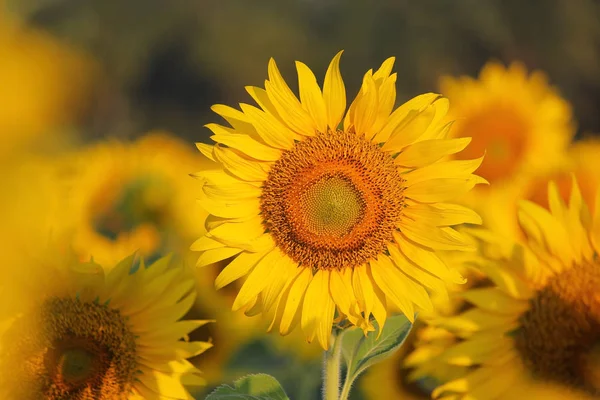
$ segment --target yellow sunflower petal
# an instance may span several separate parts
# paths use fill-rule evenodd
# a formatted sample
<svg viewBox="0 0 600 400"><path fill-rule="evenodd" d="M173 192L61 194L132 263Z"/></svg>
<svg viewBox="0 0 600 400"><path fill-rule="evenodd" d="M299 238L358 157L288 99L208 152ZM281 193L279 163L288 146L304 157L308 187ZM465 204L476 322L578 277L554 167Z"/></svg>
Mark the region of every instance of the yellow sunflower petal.
<svg viewBox="0 0 600 400"><path fill-rule="evenodd" d="M298 267L296 262L289 257L283 256L277 265L277 275L271 278L263 293L263 302L265 311L269 312L275 304L278 298L287 284L295 275Z"/></svg>
<svg viewBox="0 0 600 400"><path fill-rule="evenodd" d="M232 311L236 311L245 306L266 287L269 282L271 276L276 269L276 265L285 257L278 248L274 248L261 259L257 263L253 270L249 273L248 277L240 289L232 307Z"/></svg>
<svg viewBox="0 0 600 400"><path fill-rule="evenodd" d="M377 116L378 102L378 94L376 85L371 74L369 72L364 76L362 86L359 93L349 109L347 117L348 121L344 123L344 127L347 131L352 125L357 134L366 134L372 126Z"/></svg>
<svg viewBox="0 0 600 400"><path fill-rule="evenodd" d="M215 162L216 160L213 154L213 150L214 146L202 143L196 143L196 146L199 151L206 157L212 161Z"/></svg>
<svg viewBox="0 0 600 400"><path fill-rule="evenodd" d="M323 90L323 97L327 111L327 124L332 130L336 130L342 119L346 106L346 95L344 82L341 75L339 67L340 59L343 51L340 51L332 60L327 70L324 81Z"/></svg>
<svg viewBox="0 0 600 400"><path fill-rule="evenodd" d="M224 248L219 248L207 250L201 254L196 264L197 267L201 267L206 266L231 257L235 255L240 253L243 249L227 247L222 247Z"/></svg>
<svg viewBox="0 0 600 400"><path fill-rule="evenodd" d="M412 323L414 320L414 308L412 302L405 294L408 289L405 281L401 275L401 272L395 267L387 256L382 256L375 260L370 260L370 270L377 285L385 294L405 315Z"/></svg>
<svg viewBox="0 0 600 400"><path fill-rule="evenodd" d="M292 148L294 143L293 135L291 135L289 129L286 127L278 120L267 113L253 106L247 104L241 103L240 106L249 119L259 135L267 145L284 150L288 150Z"/></svg>
<svg viewBox="0 0 600 400"><path fill-rule="evenodd" d="M376 143L380 143L387 142L400 125L402 127L407 125L408 121L413 119L433 103L441 95L432 93L426 93L428 94L419 95L403 104L392 113L389 118L380 131L374 136L373 141ZM413 129L411 132L413 136L407 137L405 141L407 145L413 142L423 133ZM404 147L406 145L400 145L400 147Z"/></svg>
<svg viewBox="0 0 600 400"><path fill-rule="evenodd" d="M373 310L375 300L374 297L373 284L367 273L367 266L360 266L353 269L352 283L357 301L361 308L365 313L365 318L368 319Z"/></svg>
<svg viewBox="0 0 600 400"><path fill-rule="evenodd" d="M298 81L300 97L304 109L308 111L312 118L316 127L319 132L326 132L328 124L327 121L327 112L326 105L321 90L313 73L307 65L297 60L296 65L298 76Z"/></svg>
<svg viewBox="0 0 600 400"><path fill-rule="evenodd" d="M239 133L244 133L252 136L256 136L257 132L247 116L242 112L226 105L216 104L211 107L212 111L218 114L226 120L230 124L233 129Z"/></svg>
<svg viewBox="0 0 600 400"><path fill-rule="evenodd" d="M446 178L432 179L410 184L405 191L406 196L418 202L429 203L445 202L456 199L470 191L478 184L484 184L488 183L484 179L477 176L472 175L470 176L455 178Z"/></svg>
<svg viewBox="0 0 600 400"><path fill-rule="evenodd" d="M285 82L278 69L275 60L270 59L268 69L269 81L265 81L265 88L269 98L282 119L290 128L299 134L306 136L312 136L315 132L315 126L309 113L302 108L301 104Z"/></svg>
<svg viewBox="0 0 600 400"><path fill-rule="evenodd" d="M324 301L326 296L328 297L328 282L329 274L322 270L318 270L313 277L306 291L302 307L301 324L302 329L305 333L309 342L311 342L318 333L319 337L319 341L321 341L321 329L320 329L323 312L323 308L327 305ZM332 319L329 324L331 330ZM316 303L320 305L319 307L315 307ZM327 338L327 343L329 339Z"/></svg>
<svg viewBox="0 0 600 400"><path fill-rule="evenodd" d="M246 251L242 252L225 267L219 274L215 280L215 288L219 289L244 276L271 250L269 249L259 252L254 253Z"/></svg>
<svg viewBox="0 0 600 400"><path fill-rule="evenodd" d="M482 288L469 290L461 294L466 300L483 310L496 313L517 315L526 311L529 307L529 302L519 300L507 295L505 292L497 288Z"/></svg>
<svg viewBox="0 0 600 400"><path fill-rule="evenodd" d="M442 296L447 297L447 291L444 282L439 278L414 264L394 245L388 245L388 251L395 264L407 275L430 289L435 293Z"/></svg>
<svg viewBox="0 0 600 400"><path fill-rule="evenodd" d="M463 150L471 142L471 138L456 138L454 139L446 139L442 140L436 139L426 140L415 143L408 146L396 157L395 162L397 165L408 168L414 168L423 167L439 160L448 155L457 153Z"/></svg>
<svg viewBox="0 0 600 400"><path fill-rule="evenodd" d="M248 155L258 160L267 161L275 161L279 159L281 155L281 151L263 144L253 139L249 136L230 132L226 132L227 128L221 127L215 124L208 124L207 127L216 133L219 132L211 137L214 141L228 146Z"/></svg>
<svg viewBox="0 0 600 400"><path fill-rule="evenodd" d="M446 281L452 282L458 284L464 284L466 281L457 271L449 268L436 254L414 242L413 242L407 237L399 233L395 233L394 236L396 242L404 255L416 265Z"/></svg>
<svg viewBox="0 0 600 400"><path fill-rule="evenodd" d="M349 269L339 271L332 271L330 277L330 290L332 298L341 311L354 325L361 326L364 322L360 314L360 311L357 306L357 302L352 285L352 271Z"/></svg>
<svg viewBox="0 0 600 400"><path fill-rule="evenodd" d="M402 234L414 242L431 249L436 250L454 250L465 251L474 250L473 246L458 232L452 228L448 227L437 227L428 225L424 223L410 220L407 220L402 223L401 230Z"/></svg>
<svg viewBox="0 0 600 400"><path fill-rule="evenodd" d="M423 167L410 172L403 175L403 178L406 179L406 185L409 187L415 184L434 179L451 178L468 178L481 164L483 157L472 160L453 160L440 162Z"/></svg>
<svg viewBox="0 0 600 400"><path fill-rule="evenodd" d="M214 146L214 158L220 162L230 173L243 180L261 182L267 179L268 171L268 163L261 163L244 156L242 152L231 148L226 148L216 145L218 146Z"/></svg>
<svg viewBox="0 0 600 400"><path fill-rule="evenodd" d="M310 269L304 268L299 268L299 271L293 282L290 286L288 295L285 303L280 325L280 333L283 335L287 335L290 331L296 318L300 313L298 312L304 299L306 291L313 277Z"/></svg>

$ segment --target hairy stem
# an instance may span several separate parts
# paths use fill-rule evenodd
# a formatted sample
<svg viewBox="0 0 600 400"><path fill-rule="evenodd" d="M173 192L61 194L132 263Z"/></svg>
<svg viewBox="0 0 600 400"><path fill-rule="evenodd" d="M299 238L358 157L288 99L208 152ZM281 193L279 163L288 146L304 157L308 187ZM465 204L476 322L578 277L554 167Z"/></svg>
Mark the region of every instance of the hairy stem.
<svg viewBox="0 0 600 400"><path fill-rule="evenodd" d="M324 400L339 400L340 372L341 367L340 363L341 359L341 335L335 333L332 335L331 348L324 353L324 371L323 396Z"/></svg>

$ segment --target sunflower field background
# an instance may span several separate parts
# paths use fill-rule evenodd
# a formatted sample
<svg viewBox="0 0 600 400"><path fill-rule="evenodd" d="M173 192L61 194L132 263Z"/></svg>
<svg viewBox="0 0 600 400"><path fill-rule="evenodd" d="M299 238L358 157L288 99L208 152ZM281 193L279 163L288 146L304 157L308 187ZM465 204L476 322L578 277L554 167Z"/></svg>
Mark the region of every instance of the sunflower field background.
<svg viewBox="0 0 600 400"><path fill-rule="evenodd" d="M569 213L552 201L559 197L575 209L573 177L577 180L581 199L593 212L600 181L600 4L592 0L494 0L424 1L384 0L371 3L357 0L207 1L0 0L0 147L3 227L0 231L6 287L30 280L40 281L24 291L42 291L40 283L56 281L48 271L10 272L25 252L46 260L45 247L66 247L77 261L115 267L105 274L107 282L114 280L124 259L132 255L139 281L123 283L127 288L157 279L139 264L166 266L165 255L193 275L195 300L181 318L197 322L173 340L188 336L190 346L173 359L182 366L194 365L186 382L194 398L202 399L223 383L229 383L250 373L267 373L277 378L291 399L321 399L322 348L296 331L282 338L277 332L266 333L267 320L230 311L242 284L236 281L217 291L213 283L227 264L222 260L196 270L198 254L189 247L206 232L207 212L196 202L202 186L189 175L211 168L211 161L195 148L213 143L206 125L218 118L210 108L216 104L236 105L250 101L245 86L263 86L271 56L294 93L299 93L293 61L302 59L321 81L333 56L344 49L340 66L349 100L360 90L364 72L395 56L396 107L421 93L440 93L450 100L449 118L454 138L473 137L468 149L454 158L467 161L486 155L476 173L491 184L477 186L458 201L483 217L483 227L517 241L527 237L544 240L518 221L519 200L528 200L561 215ZM441 302L435 313L423 313L401 350L364 373L355 385L349 399L428 399L441 382L452 382L475 366L439 355L476 330L447 320L468 308L464 301ZM475 291L496 284L488 265L510 263L504 247L470 232L465 230L487 262L446 251L443 258L469 279L464 287ZM161 389L161 382L145 382L135 392L143 399ZM600 394L600 365L598 361L591 379ZM598 267L598 248L581 253ZM507 292L518 300L538 283L526 284L520 292ZM101 299L115 289L93 286ZM175 290L174 272L164 281L169 290ZM150 318L132 306L131 318ZM548 199L549 181L554 182L556 197ZM522 311L516 303L505 301L515 315ZM143 368L158 369L151 355ZM171 398L184 399L177 383ZM460 399L462 389L449 385L450 390ZM22 295L6 289L8 300ZM450 284L450 293L463 291L458 285ZM123 295L122 305L137 301ZM63 291L73 290L70 285L56 284ZM477 394L476 399L503 398ZM57 246L54 239L70 238Z"/></svg>

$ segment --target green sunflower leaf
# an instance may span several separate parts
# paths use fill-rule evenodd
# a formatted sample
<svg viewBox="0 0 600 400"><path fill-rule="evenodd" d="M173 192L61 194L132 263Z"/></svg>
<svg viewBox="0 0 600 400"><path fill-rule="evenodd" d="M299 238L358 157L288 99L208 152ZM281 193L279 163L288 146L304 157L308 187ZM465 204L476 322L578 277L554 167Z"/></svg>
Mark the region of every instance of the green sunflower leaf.
<svg viewBox="0 0 600 400"><path fill-rule="evenodd" d="M346 378L351 383L363 372L371 366L391 356L402 344L412 329L412 325L404 315L395 315L387 320L387 321L378 339L379 330L377 326L375 331L369 332L366 337L359 328L353 328L344 333L342 337L342 354L346 364L347 372Z"/></svg>
<svg viewBox="0 0 600 400"><path fill-rule="evenodd" d="M206 397L206 400L228 400L232 399L241 400L290 400L278 381L272 376L265 374L251 374L234 381L233 387L228 385L221 385Z"/></svg>

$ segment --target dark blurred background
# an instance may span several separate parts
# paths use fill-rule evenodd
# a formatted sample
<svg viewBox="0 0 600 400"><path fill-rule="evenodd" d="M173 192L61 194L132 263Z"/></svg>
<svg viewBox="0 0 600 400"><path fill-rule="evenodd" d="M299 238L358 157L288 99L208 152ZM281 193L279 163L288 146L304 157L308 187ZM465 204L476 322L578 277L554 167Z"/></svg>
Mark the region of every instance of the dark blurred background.
<svg viewBox="0 0 600 400"><path fill-rule="evenodd" d="M118 1L94 0L8 0L9 8L29 23L46 31L94 58L100 72L82 127L86 138L136 137L151 129L167 129L177 135L193 141L207 141L210 132L201 126L216 119L208 108L215 103L235 104L251 100L244 90L245 85L263 86L269 57L274 57L292 87L297 86L293 61L301 60L309 65L321 80L332 56L341 49L345 49L341 67L350 97L356 93L364 71L377 66L387 57L395 56L398 75L398 103L425 91L437 91L438 76L466 74L475 76L486 61L492 59L507 62L520 59L531 69L544 70L566 99L572 103L580 134L600 132L600 2L593 0L383 0L371 2L355 0L256 0L252 1L234 0L140 0Z"/></svg>

